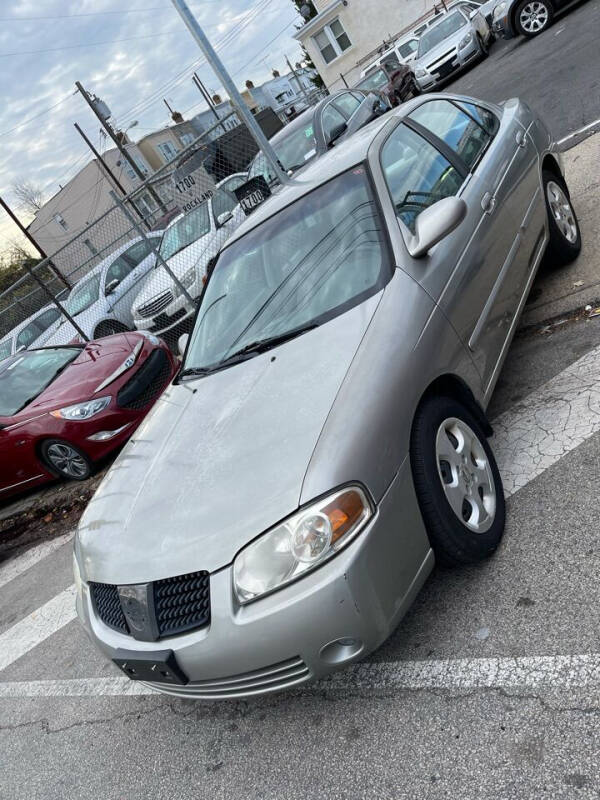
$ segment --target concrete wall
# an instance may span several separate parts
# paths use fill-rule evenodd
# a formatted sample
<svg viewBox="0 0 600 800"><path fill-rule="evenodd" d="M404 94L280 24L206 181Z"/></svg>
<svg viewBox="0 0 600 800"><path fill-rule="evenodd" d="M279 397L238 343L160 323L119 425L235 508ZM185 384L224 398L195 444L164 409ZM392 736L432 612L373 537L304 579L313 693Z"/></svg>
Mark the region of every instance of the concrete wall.
<svg viewBox="0 0 600 800"><path fill-rule="evenodd" d="M320 14L301 29L296 36L305 46L328 88L343 89L342 72L350 85L358 79L360 71L356 64L366 55L381 45L383 41L395 35L434 7L434 0L347 0L347 5L333 3L329 0L316 0L315 5ZM313 37L323 26L337 18L339 19L350 39L352 46L327 65L324 61Z"/></svg>

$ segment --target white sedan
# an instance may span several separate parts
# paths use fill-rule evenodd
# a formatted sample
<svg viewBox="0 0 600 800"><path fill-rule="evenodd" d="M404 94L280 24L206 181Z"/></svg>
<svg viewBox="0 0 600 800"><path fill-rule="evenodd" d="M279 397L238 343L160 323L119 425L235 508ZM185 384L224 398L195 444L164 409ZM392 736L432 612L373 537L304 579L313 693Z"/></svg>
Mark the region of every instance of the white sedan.
<svg viewBox="0 0 600 800"><path fill-rule="evenodd" d="M18 325L6 336L0 342L0 361L22 350L43 346L59 326L61 314L57 307L53 305L48 305L26 319Z"/></svg>
<svg viewBox="0 0 600 800"><path fill-rule="evenodd" d="M167 269L159 262L133 303L133 315L136 328L164 334L195 313L196 302L202 291L208 267L227 240L245 218L234 194L218 188L213 195L199 203L192 211L175 219L165 231L160 247L159 254Z"/></svg>
<svg viewBox="0 0 600 800"><path fill-rule="evenodd" d="M72 316L88 338L95 339L133 329L132 304L141 283L155 264L157 247L164 231L154 231L147 234L147 238L138 237L121 246L77 283L64 303L65 310ZM62 345L78 338L78 332L69 321L65 319L48 341L47 345Z"/></svg>

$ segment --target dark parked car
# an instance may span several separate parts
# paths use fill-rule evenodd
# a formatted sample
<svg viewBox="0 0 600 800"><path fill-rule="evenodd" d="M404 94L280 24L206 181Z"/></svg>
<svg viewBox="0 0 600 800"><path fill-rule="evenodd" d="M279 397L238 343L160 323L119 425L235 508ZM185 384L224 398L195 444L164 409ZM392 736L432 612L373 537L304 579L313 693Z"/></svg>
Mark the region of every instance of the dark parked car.
<svg viewBox="0 0 600 800"><path fill-rule="evenodd" d="M24 351L6 359L0 365L0 499L59 477L82 480L91 474L93 465L121 446L132 434L175 374L178 364L163 342L150 334L124 333L81 344Z"/></svg>
<svg viewBox="0 0 600 800"><path fill-rule="evenodd" d="M389 59L372 69L355 87L367 92L381 92L386 96L390 103L394 107L420 93L419 92L412 70L407 64L401 64L395 59Z"/></svg>
<svg viewBox="0 0 600 800"><path fill-rule="evenodd" d="M495 34L507 39L520 35L532 37L541 33L551 25L556 12L571 4L573 0L503 0L495 6L493 14L493 29Z"/></svg>
<svg viewBox="0 0 600 800"><path fill-rule="evenodd" d="M316 106L305 111L269 140L284 170L290 174L294 173L318 156L322 154L344 137L351 135L373 119L389 110L390 106L379 92L375 92L352 89L335 93L320 101ZM248 173L248 180L262 175L270 185L277 181L268 162L260 151L251 164Z"/></svg>

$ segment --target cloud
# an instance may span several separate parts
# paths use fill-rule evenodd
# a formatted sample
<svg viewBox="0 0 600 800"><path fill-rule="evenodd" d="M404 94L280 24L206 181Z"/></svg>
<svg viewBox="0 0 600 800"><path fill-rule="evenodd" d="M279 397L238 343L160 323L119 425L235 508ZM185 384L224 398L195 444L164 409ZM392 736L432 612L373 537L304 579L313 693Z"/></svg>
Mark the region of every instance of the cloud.
<svg viewBox="0 0 600 800"><path fill-rule="evenodd" d="M174 9L166 3L159 11L97 15L100 11L120 11L121 0L16 0L4 14L16 20L2 23L0 34L0 135L66 97L58 107L26 126L0 138L0 193L11 203L10 184L21 178L46 187L48 197L72 176L74 162L84 163L87 149L72 125L77 121L94 143L99 144L98 124L80 96L70 97L76 80L105 100L113 112L115 123L124 127L137 119L140 135L170 123L163 96L179 111L195 106L194 111L202 110L201 97L190 79L193 65L209 88L223 94L220 83L203 59L199 49ZM190 6L214 44L221 42L220 56L241 87L248 77L258 83L269 78L272 66L284 70L283 54L287 52L292 60L297 60L301 52L292 37L293 26L262 53L264 47L295 15L293 0L250 0L220 0L200 3L190 0ZM2 58L2 53L62 47L68 49ZM10 227L0 211L0 253ZM95 15L34 21L23 18L89 14ZM241 27L250 11L258 6L262 9L250 23ZM143 8L143 3L121 1L127 6ZM115 43L95 46L95 42L110 41Z"/></svg>

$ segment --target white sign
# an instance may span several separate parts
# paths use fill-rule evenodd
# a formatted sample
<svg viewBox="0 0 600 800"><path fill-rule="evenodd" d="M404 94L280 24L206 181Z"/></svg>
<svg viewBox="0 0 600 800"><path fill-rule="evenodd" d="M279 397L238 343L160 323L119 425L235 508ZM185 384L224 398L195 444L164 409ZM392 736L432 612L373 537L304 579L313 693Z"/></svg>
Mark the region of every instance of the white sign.
<svg viewBox="0 0 600 800"><path fill-rule="evenodd" d="M216 187L213 179L205 170L203 165L206 152L196 151L182 164L173 172L174 196L179 206L184 213L191 211L213 195Z"/></svg>

